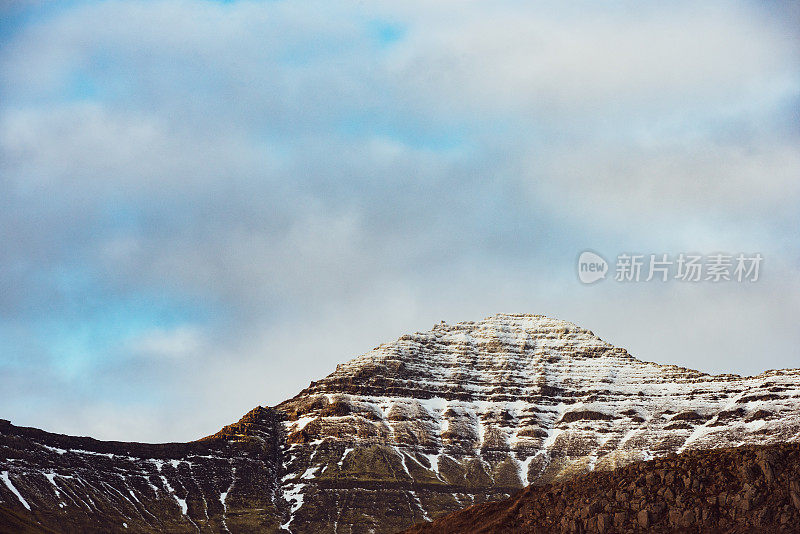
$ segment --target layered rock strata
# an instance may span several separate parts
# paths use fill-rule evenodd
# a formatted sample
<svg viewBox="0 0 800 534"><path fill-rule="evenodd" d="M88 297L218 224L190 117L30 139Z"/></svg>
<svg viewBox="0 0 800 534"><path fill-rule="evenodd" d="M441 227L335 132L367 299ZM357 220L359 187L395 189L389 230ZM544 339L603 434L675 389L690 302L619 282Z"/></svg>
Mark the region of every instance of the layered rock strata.
<svg viewBox="0 0 800 534"><path fill-rule="evenodd" d="M240 532L392 532L480 502L505 498L526 485L553 483L590 471L607 470L677 452L755 444L800 442L800 369L770 371L757 376L711 375L684 368L641 361L569 322L531 315L497 315L481 321L436 325L432 330L400 337L337 367L336 371L274 408L257 408L240 422L196 443L160 445L122 444L49 434L5 424L0 430L0 526L12 520L32 527L63 525L107 531Z"/></svg>

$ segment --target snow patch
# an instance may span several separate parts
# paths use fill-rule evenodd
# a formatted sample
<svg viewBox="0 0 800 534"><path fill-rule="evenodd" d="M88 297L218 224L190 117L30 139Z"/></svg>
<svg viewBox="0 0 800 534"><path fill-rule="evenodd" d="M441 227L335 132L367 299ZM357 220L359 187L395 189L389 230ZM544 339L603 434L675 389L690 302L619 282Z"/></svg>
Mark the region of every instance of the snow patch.
<svg viewBox="0 0 800 534"><path fill-rule="evenodd" d="M164 475L161 475L161 478L165 486L169 492L177 502L181 510L183 515L187 515L188 507L187 503L185 499L181 499L175 492L175 491L169 483L167 479Z"/></svg>
<svg viewBox="0 0 800 534"><path fill-rule="evenodd" d="M307 469L300 477L302 479L313 479L320 468L320 466L312 466Z"/></svg>
<svg viewBox="0 0 800 534"><path fill-rule="evenodd" d="M289 530L289 526L293 519L295 514L303 505L303 494L302 492L305 487L305 484L292 484L283 490L283 499L291 504L290 515L289 520L285 523L281 525L281 528Z"/></svg>
<svg viewBox="0 0 800 534"><path fill-rule="evenodd" d="M339 468L341 468L345 459L348 455L348 454L354 450L354 448L350 447L349 447L345 449L343 454L341 458L338 463Z"/></svg>
<svg viewBox="0 0 800 534"><path fill-rule="evenodd" d="M46 478L50 481L51 485L53 485L56 497L60 497L60 491L59 491L57 483L55 481L56 474L51 472L52 473L43 473Z"/></svg>
<svg viewBox="0 0 800 534"><path fill-rule="evenodd" d="M11 492L15 494L23 506L30 511L31 510L30 506L10 480L8 471L3 471L0 475L5 484Z"/></svg>
<svg viewBox="0 0 800 534"><path fill-rule="evenodd" d="M292 430L293 431L300 431L312 421L317 418L315 416L306 416L298 418L296 421L288 423Z"/></svg>
<svg viewBox="0 0 800 534"><path fill-rule="evenodd" d="M528 457L521 461L517 460L518 476L522 482L523 488L529 485L528 475L531 462L536 458L541 451L535 455L528 456Z"/></svg>

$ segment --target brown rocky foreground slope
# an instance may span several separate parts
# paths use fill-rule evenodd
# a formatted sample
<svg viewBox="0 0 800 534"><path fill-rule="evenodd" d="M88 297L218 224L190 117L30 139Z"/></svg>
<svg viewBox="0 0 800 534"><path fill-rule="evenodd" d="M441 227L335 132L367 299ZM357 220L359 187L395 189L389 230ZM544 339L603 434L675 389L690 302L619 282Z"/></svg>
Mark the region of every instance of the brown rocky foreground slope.
<svg viewBox="0 0 800 534"><path fill-rule="evenodd" d="M507 499L496 502L479 504L407 530L405 534L490 533L515 532L546 533L746 533L800 533L800 444L768 445L689 452L636 463L611 471L590 473L562 483L528 487Z"/></svg>

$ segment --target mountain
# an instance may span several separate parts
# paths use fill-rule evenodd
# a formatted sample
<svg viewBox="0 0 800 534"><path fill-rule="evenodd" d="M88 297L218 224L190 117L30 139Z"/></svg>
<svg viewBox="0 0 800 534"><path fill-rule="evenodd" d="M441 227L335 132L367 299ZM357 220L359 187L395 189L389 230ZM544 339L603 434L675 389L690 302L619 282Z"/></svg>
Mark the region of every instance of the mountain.
<svg viewBox="0 0 800 534"><path fill-rule="evenodd" d="M611 471L595 471L555 485L530 486L507 500L476 505L407 530L404 534L511 533L525 532L534 534L567 533L669 533L680 532L770 534L794 534L800 531L800 444L790 444L690 451L645 462L639 462Z"/></svg>
<svg viewBox="0 0 800 534"><path fill-rule="evenodd" d="M37 429L16 427L0 419L0 532L18 533L27 532L254 532L265 526L279 524L284 511L278 504L280 493L279 470L281 465L280 416L270 409L257 408L246 415L239 423L227 427L214 436L188 443L147 444L106 441L48 433Z"/></svg>
<svg viewBox="0 0 800 534"><path fill-rule="evenodd" d="M571 323L535 315L497 315L481 321L436 325L431 331L407 335L361 355L288 400L272 408L256 408L237 423L195 443L154 445L110 442L56 435L3 423L0 430L0 524L13 531L131 532L136 531L207 532L391 532L485 501L506 498L524 486L565 480L589 471L610 469L687 450L800 442L800 369L771 371L753 377L710 375L683 368L640 361Z"/></svg>

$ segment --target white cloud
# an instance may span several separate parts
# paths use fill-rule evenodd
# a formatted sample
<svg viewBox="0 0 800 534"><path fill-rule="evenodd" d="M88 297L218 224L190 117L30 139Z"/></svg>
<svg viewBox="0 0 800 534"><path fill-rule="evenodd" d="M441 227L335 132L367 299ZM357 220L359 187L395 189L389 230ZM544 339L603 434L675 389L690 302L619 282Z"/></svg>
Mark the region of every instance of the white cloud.
<svg viewBox="0 0 800 534"><path fill-rule="evenodd" d="M523 179L531 194L552 197L561 194L574 211L589 213L593 219L612 225L631 219L670 220L675 228L699 217L729 217L735 225L735 219L756 215L783 213L793 209L800 200L800 152L794 140L765 136L754 143L722 142L707 138L684 141L660 140L653 144L634 139L625 144L601 141L584 145L555 146L551 151L533 150Z"/></svg>
<svg viewBox="0 0 800 534"><path fill-rule="evenodd" d="M449 5L432 16L423 8L414 19L417 26L397 53L395 67L423 99L432 97L453 107L486 108L528 113L531 120L589 120L597 113L652 116L679 108L685 111L739 105L744 97L752 102L797 89L798 75L792 67L799 55L792 36L776 31L775 22L745 3L684 3L669 6L650 4L611 7L588 3L577 5L530 3L525 5L485 4Z"/></svg>
<svg viewBox="0 0 800 534"><path fill-rule="evenodd" d="M184 325L169 329L155 329L139 334L128 342L130 349L134 354L150 358L175 358L182 359L197 356L205 349L206 342L201 330L195 326Z"/></svg>

